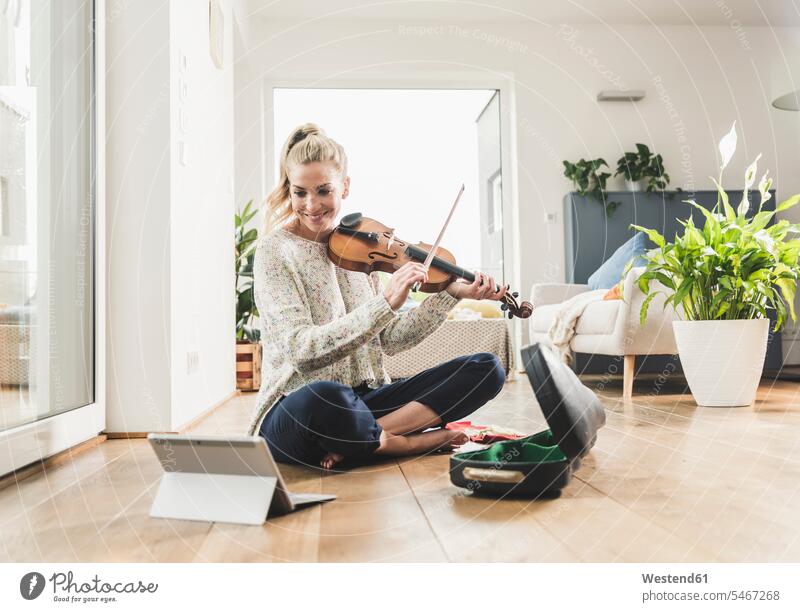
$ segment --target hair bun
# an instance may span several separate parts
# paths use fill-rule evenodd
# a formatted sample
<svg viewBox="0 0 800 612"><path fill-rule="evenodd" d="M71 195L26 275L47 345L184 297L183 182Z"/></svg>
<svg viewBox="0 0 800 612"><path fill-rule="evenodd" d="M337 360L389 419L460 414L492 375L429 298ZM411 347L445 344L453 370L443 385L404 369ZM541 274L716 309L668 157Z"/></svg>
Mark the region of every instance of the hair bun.
<svg viewBox="0 0 800 612"><path fill-rule="evenodd" d="M324 130L316 124L312 123L306 123L297 127L293 133L289 141L290 142L289 149L311 135L325 136Z"/></svg>

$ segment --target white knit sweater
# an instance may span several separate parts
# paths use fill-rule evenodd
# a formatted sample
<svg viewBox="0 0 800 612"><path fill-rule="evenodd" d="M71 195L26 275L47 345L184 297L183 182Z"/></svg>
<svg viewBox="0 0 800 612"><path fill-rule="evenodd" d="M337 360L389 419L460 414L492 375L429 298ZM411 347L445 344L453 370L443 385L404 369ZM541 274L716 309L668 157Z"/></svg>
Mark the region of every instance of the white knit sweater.
<svg viewBox="0 0 800 612"><path fill-rule="evenodd" d="M277 228L259 239L254 257L254 294L260 317L261 343L263 347L262 382L251 418L248 435L257 435L264 417L279 398L311 382L326 380L357 386L365 382L372 388L391 382L383 365L383 353L391 355L416 345L442 324L448 313L460 300L443 291L429 297L418 307L402 314L396 313L385 299L378 276L345 270L334 265L327 256L325 243L304 239L282 228Z"/></svg>

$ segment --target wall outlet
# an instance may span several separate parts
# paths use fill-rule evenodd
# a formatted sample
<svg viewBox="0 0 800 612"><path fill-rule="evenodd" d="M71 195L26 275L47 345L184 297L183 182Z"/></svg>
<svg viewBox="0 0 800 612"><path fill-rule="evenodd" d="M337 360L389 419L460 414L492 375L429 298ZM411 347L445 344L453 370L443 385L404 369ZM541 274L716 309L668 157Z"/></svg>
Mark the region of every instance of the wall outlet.
<svg viewBox="0 0 800 612"><path fill-rule="evenodd" d="M199 369L199 351L191 351L187 353L187 374L192 374L196 373Z"/></svg>
<svg viewBox="0 0 800 612"><path fill-rule="evenodd" d="M179 161L182 166L187 167L188 165L188 151L187 153L188 146L185 141L181 139L182 140L178 140L178 155Z"/></svg>

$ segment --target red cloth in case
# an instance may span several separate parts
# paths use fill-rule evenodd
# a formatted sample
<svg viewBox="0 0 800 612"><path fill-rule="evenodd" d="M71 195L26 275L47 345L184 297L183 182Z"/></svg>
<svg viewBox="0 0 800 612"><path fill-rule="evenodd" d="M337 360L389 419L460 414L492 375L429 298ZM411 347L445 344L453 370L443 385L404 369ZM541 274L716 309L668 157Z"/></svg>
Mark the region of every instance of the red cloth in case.
<svg viewBox="0 0 800 612"><path fill-rule="evenodd" d="M474 424L470 421L457 421L445 424L446 429L458 431L462 431L468 436L471 441L483 444L490 444L498 441L515 440L526 436L527 434L520 433L510 429L494 425L482 425Z"/></svg>

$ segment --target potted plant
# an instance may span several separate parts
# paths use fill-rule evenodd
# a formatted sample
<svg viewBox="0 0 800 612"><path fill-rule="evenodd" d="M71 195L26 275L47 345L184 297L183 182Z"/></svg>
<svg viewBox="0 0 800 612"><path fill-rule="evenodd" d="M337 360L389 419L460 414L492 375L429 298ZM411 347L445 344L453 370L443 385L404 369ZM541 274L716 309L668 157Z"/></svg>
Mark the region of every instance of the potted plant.
<svg viewBox="0 0 800 612"><path fill-rule="evenodd" d="M244 390L258 390L261 382L261 359L260 330L252 323L259 315L254 296L253 264L258 236L257 228L247 229L247 225L257 213L257 209L252 209L253 201L251 199L240 213L235 214L235 258L236 330L237 388Z"/></svg>
<svg viewBox="0 0 800 612"><path fill-rule="evenodd" d="M641 191L643 187L648 192L665 190L667 185L671 181L669 176L664 170L662 155L653 155L645 144L636 143L637 152L626 152L618 161L615 176L622 175L625 179L627 189L634 192Z"/></svg>
<svg viewBox="0 0 800 612"><path fill-rule="evenodd" d="M721 184L722 174L736 148L735 124L719 144L722 160L719 179L714 181L718 194L717 205L710 212L692 200L685 201L700 210L706 219L703 228L695 227L691 217L683 223L684 233L668 243L657 231L630 225L646 234L658 246L645 255L646 267L638 282L645 296L640 313L640 323L644 323L651 300L661 292L666 296L665 304L674 307L680 320L672 322L676 343L687 381L697 404L707 406L742 406L751 404L755 397L763 367L769 328L768 309L776 312L775 332L780 329L789 315L795 321L794 299L800 270L798 263L800 225L781 220L767 227L775 213L784 211L800 202L799 193L778 204L774 212L761 209L770 196L772 181L765 171L758 184L760 200L757 210L749 217L748 191L754 186L759 156L746 170L743 197L735 210ZM655 279L656 287L649 286Z"/></svg>
<svg viewBox="0 0 800 612"><path fill-rule="evenodd" d="M611 176L610 172L602 172L601 168L608 165L604 159L600 158L588 161L582 158L578 162L574 163L564 160L563 163L565 168L564 175L571 180L576 191L579 195L592 197L604 205L606 215L610 215L620 203L606 201L605 191L607 179Z"/></svg>

